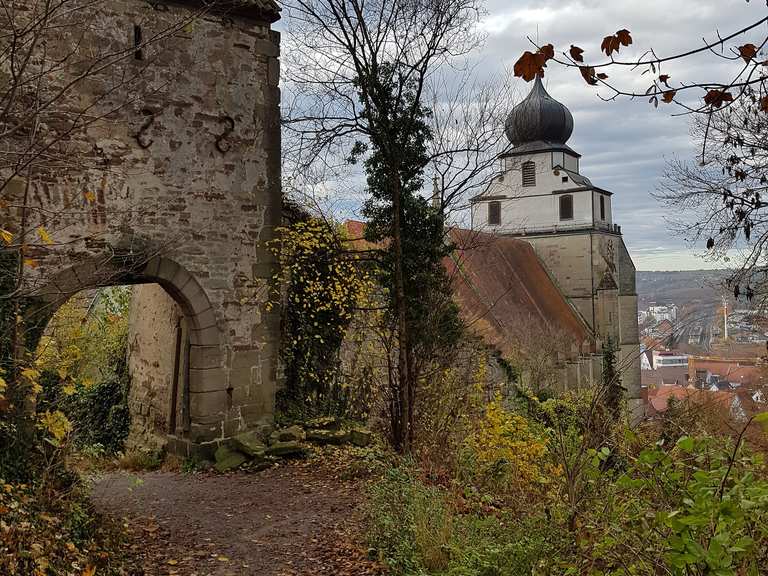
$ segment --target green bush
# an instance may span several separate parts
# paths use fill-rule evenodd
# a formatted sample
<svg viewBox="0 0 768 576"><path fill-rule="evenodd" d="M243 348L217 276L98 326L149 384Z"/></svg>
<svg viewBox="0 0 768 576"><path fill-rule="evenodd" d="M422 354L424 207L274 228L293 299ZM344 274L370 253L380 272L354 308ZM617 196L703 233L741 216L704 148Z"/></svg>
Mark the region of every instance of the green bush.
<svg viewBox="0 0 768 576"><path fill-rule="evenodd" d="M459 512L452 503L453 497L447 489L428 486L419 480L412 465L389 468L381 480L372 486L368 512L369 528L369 542L394 576L421 575L480 576L529 576L533 574L550 574L549 567L558 571L560 551L568 546L567 535L542 513L537 516L528 516L490 508L479 503L464 503L470 510Z"/></svg>

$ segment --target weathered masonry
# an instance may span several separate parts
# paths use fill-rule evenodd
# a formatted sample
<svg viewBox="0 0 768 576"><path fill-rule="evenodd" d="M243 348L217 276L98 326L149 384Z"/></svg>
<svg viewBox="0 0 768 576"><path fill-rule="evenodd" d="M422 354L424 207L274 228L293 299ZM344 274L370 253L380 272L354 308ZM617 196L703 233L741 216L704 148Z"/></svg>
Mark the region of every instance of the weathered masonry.
<svg viewBox="0 0 768 576"><path fill-rule="evenodd" d="M275 263L266 246L280 220L279 35L270 28L280 15L273 0L252 0L224 2L107 0L82 4L79 27L65 28L47 46L49 53L77 51L92 57L129 51L129 56L75 84L59 108L93 102L87 113L98 119L65 139L79 161L42 172L33 179L15 178L13 196L21 199L28 184L28 227L44 226L53 239L35 255L38 265L25 271L24 283L36 302L31 314L47 318L73 293L94 287L125 284L144 285L138 292L135 322L152 323L152 306L168 305L178 311L178 321L152 338L146 335L130 343L135 380L131 396L135 435L164 433L174 451L211 448L220 440L273 416L280 314L266 310ZM142 380L140 366L171 361L168 378ZM75 67L58 72L55 81L62 87L81 71ZM18 210L7 225L18 230L21 214ZM143 304L141 294L152 296Z"/></svg>

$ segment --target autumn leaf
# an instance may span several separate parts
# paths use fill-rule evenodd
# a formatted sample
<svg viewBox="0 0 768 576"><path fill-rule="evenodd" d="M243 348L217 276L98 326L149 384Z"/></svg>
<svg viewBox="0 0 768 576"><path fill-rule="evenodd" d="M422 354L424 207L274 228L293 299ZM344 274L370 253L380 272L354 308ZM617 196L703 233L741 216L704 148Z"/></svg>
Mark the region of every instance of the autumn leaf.
<svg viewBox="0 0 768 576"><path fill-rule="evenodd" d="M40 422L43 428L49 432L53 436L56 441L61 442L72 430L72 425L68 418L60 411L58 410L53 412L47 411L40 416Z"/></svg>
<svg viewBox="0 0 768 576"><path fill-rule="evenodd" d="M715 108L720 108L724 102L733 102L733 96L729 92L725 92L721 90L713 89L708 91L704 98L705 104L709 105Z"/></svg>
<svg viewBox="0 0 768 576"><path fill-rule="evenodd" d="M96 567L93 565L89 565L83 570L82 575L83 576L94 576L96 573Z"/></svg>
<svg viewBox="0 0 768 576"><path fill-rule="evenodd" d="M662 97L663 102L667 103L671 103L676 95L676 91L674 90L667 90L669 91L664 91Z"/></svg>
<svg viewBox="0 0 768 576"><path fill-rule="evenodd" d="M625 29L617 30L616 37L622 46L628 46L632 44L632 39L629 31ZM617 50L618 52L618 47Z"/></svg>
<svg viewBox="0 0 768 576"><path fill-rule="evenodd" d="M659 81L660 81L666 85L669 88L668 81L670 78L670 76L666 74L663 74L659 76Z"/></svg>
<svg viewBox="0 0 768 576"><path fill-rule="evenodd" d="M583 49L573 45L571 45L569 52L570 55L573 60L579 62L583 62Z"/></svg>
<svg viewBox="0 0 768 576"><path fill-rule="evenodd" d="M738 48L739 53L746 63L749 63L756 55L758 50L756 46L750 42L739 47Z"/></svg>
<svg viewBox="0 0 768 576"><path fill-rule="evenodd" d="M595 71L593 67L589 66L580 66L579 69L582 76L587 83L591 85L597 85L597 79L595 75Z"/></svg>
<svg viewBox="0 0 768 576"><path fill-rule="evenodd" d="M40 377L40 372L33 368L27 368L21 371L21 375L25 378L29 380L35 380Z"/></svg>
<svg viewBox="0 0 768 576"><path fill-rule="evenodd" d="M53 240L47 230L42 226L37 228L38 235L42 242L49 245L53 244Z"/></svg>
<svg viewBox="0 0 768 576"><path fill-rule="evenodd" d="M527 82L533 80L538 74L543 75L543 70L546 61L544 55L540 53L535 54L527 50L518 60L514 65L513 71L515 76L521 77Z"/></svg>
<svg viewBox="0 0 768 576"><path fill-rule="evenodd" d="M547 44L539 47L538 53L543 55L545 62L549 60L554 58L554 48L552 44Z"/></svg>
<svg viewBox="0 0 768 576"><path fill-rule="evenodd" d="M760 99L759 104L760 102L760 110L764 112L768 113L768 96L764 96L764 97Z"/></svg>
<svg viewBox="0 0 768 576"><path fill-rule="evenodd" d="M35 260L30 258L26 258L23 260L23 264L28 267L33 269L38 267L39 263Z"/></svg>
<svg viewBox="0 0 768 576"><path fill-rule="evenodd" d="M596 77L600 80L606 80L608 77L609 76L605 73L600 72L602 73L597 73Z"/></svg>
<svg viewBox="0 0 768 576"><path fill-rule="evenodd" d="M85 198L87 202L92 203L95 201L95 194L91 191L87 190L83 192L84 198Z"/></svg>
<svg viewBox="0 0 768 576"><path fill-rule="evenodd" d="M13 239L13 234L10 232L4 229L0 229L0 237L6 245L7 244L11 244L11 243Z"/></svg>
<svg viewBox="0 0 768 576"><path fill-rule="evenodd" d="M604 38L601 44L601 51L605 52L607 56L611 56L614 51L618 52L620 45L619 39L614 35L604 37Z"/></svg>

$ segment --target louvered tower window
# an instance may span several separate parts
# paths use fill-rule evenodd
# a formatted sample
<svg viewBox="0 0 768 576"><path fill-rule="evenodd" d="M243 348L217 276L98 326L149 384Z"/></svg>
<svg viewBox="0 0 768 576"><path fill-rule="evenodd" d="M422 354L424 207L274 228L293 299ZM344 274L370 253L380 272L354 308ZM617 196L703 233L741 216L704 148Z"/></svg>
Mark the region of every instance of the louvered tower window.
<svg viewBox="0 0 768 576"><path fill-rule="evenodd" d="M531 187L536 185L536 172L535 163L532 161L527 161L522 164L522 185L525 187Z"/></svg>
<svg viewBox="0 0 768 576"><path fill-rule="evenodd" d="M488 225L493 226L499 226L501 223L501 203L498 201L492 201L488 203Z"/></svg>
<svg viewBox="0 0 768 576"><path fill-rule="evenodd" d="M559 202L559 206L560 220L573 220L573 196L568 194L560 197Z"/></svg>

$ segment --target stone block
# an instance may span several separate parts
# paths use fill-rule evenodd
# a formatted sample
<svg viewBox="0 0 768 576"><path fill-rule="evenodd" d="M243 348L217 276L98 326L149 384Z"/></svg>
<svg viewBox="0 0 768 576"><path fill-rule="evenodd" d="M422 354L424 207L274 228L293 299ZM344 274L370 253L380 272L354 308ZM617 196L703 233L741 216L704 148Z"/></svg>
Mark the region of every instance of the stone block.
<svg viewBox="0 0 768 576"><path fill-rule="evenodd" d="M166 258L163 258L160 263L158 269L156 276L158 279L175 286L172 281L181 267L173 261Z"/></svg>
<svg viewBox="0 0 768 576"><path fill-rule="evenodd" d="M360 447L365 447L369 445L372 441L373 437L372 433L368 430L363 428L353 428L349 434L349 441L354 445Z"/></svg>
<svg viewBox="0 0 768 576"><path fill-rule="evenodd" d="M304 423L307 429L330 430L339 430L341 426L339 419L333 416L322 416L308 420Z"/></svg>
<svg viewBox="0 0 768 576"><path fill-rule="evenodd" d="M270 444L273 444L281 442L299 442L304 440L306 436L302 426L294 425L289 427L276 430L270 435Z"/></svg>
<svg viewBox="0 0 768 576"><path fill-rule="evenodd" d="M267 456L288 457L303 457L307 455L306 449L298 442L279 442L269 446L265 452Z"/></svg>
<svg viewBox="0 0 768 576"><path fill-rule="evenodd" d="M306 434L306 440L318 444L324 445L328 444L335 445L341 445L349 442L350 438L349 432L342 430L308 430Z"/></svg>
<svg viewBox="0 0 768 576"><path fill-rule="evenodd" d="M205 369L218 368L223 366L223 354L220 346L208 346L192 345L190 348L190 369Z"/></svg>
<svg viewBox="0 0 768 576"><path fill-rule="evenodd" d="M247 461L247 457L239 451L235 451L224 445L219 446L214 455L216 463L214 467L217 471L223 473L235 469Z"/></svg>
<svg viewBox="0 0 768 576"><path fill-rule="evenodd" d="M198 330L194 329L190 330L190 341L193 345L204 346L215 346L219 344L221 335L218 326L210 326L210 327Z"/></svg>
<svg viewBox="0 0 768 576"><path fill-rule="evenodd" d="M188 434L189 440L194 443L209 442L221 438L221 426L219 423L213 424L202 424L193 421L190 425L190 428Z"/></svg>
<svg viewBox="0 0 768 576"><path fill-rule="evenodd" d="M201 369L190 368L189 373L190 393L201 393L225 391L228 387L226 374L222 368Z"/></svg>
<svg viewBox="0 0 768 576"><path fill-rule="evenodd" d="M208 308L208 309L198 313L192 318L192 321L195 326L195 329L203 329L211 327L216 325L217 320L212 308Z"/></svg>
<svg viewBox="0 0 768 576"><path fill-rule="evenodd" d="M263 442L258 432L254 431L244 432L231 438L229 442L233 449L237 450L253 458L258 458L263 459L266 453L267 447Z"/></svg>
<svg viewBox="0 0 768 576"><path fill-rule="evenodd" d="M228 395L225 389L220 391L200 392L190 392L190 415L193 421L201 419L199 417L220 415L222 416L226 413L228 406Z"/></svg>

